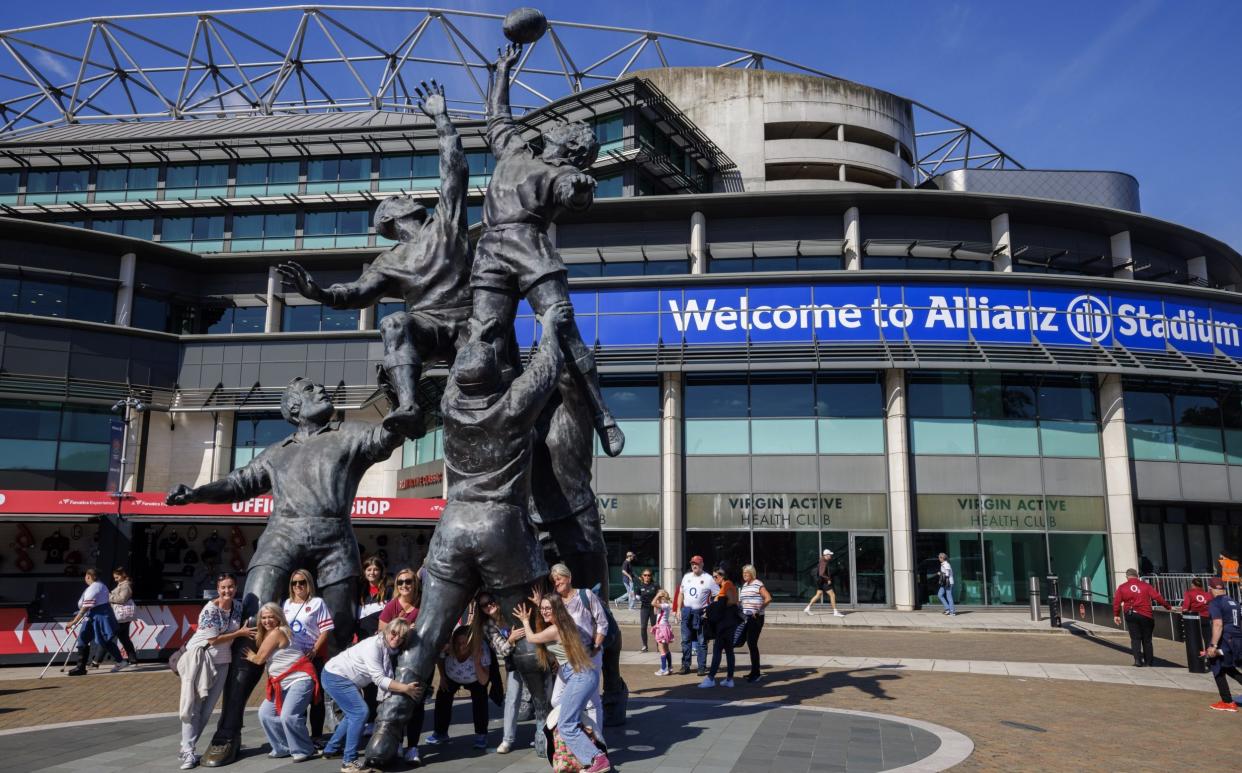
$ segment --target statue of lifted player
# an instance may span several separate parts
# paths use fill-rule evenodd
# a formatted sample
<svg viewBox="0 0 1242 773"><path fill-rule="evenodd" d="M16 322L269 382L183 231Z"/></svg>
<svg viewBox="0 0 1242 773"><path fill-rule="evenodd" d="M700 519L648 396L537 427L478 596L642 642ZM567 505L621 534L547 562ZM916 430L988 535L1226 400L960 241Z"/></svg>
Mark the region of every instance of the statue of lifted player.
<svg viewBox="0 0 1242 773"><path fill-rule="evenodd" d="M507 384L493 345L475 340L461 349L451 370L441 404L444 426L444 461L448 487L447 502L429 546L420 610L410 645L398 658L395 678L427 684L440 653L467 604L482 587L491 590L499 600L504 618L508 620L514 607L525 600L532 584L546 578L548 569L527 512L530 495L533 430L549 399L556 391L564 357L559 341L572 318L572 306L564 302L551 305L542 314L543 332L539 348L523 373ZM369 765L381 765L394 757L413 707L412 699L395 693L381 705L366 757ZM532 646L518 648L516 663L530 685L537 726L546 718L548 695L541 689L543 673Z"/></svg>
<svg viewBox="0 0 1242 773"><path fill-rule="evenodd" d="M513 119L509 99L509 72L523 49L514 43L500 52L490 86L487 105L487 138L496 161L482 210L485 229L476 247L471 280L473 291L472 339L480 337L497 345L501 361L510 364L516 359L504 334L511 330L519 299L524 296L538 316L555 304L570 301L566 268L546 232L562 209L584 210L593 202L595 180L584 172L594 161L600 148L591 126L581 122L559 124L544 133L542 153L536 154L521 136L521 129ZM569 371L591 407L593 424L605 452L614 457L623 450L624 436L603 400L593 355L574 322L560 333Z"/></svg>
<svg viewBox="0 0 1242 773"><path fill-rule="evenodd" d="M442 359L451 364L456 351L463 345L471 309L470 266L466 198L468 167L459 135L447 114L443 87L433 81L416 89L421 110L435 122L439 143L441 192L433 215L408 196L390 196L379 205L374 218L377 234L400 243L378 256L356 281L321 288L301 265L289 261L276 268L303 296L337 309L366 308L385 296L403 297L407 310L384 317L379 325L384 347L384 372L396 395L396 404L383 420L384 427L414 440L426 432L416 400L416 390L424 361Z"/></svg>
<svg viewBox="0 0 1242 773"><path fill-rule="evenodd" d="M298 427L293 435L267 448L249 463L222 479L193 489L181 483L167 495L167 505L240 502L271 491L274 505L248 568L242 611L244 617L254 616L263 603L282 601L291 571L304 567L312 571L335 626L328 650L333 653L348 646L354 635L357 578L361 575L360 559L351 522L352 507L361 477L371 465L388 458L404 438L380 426L359 422L331 422L335 408L322 385L300 377L287 386L280 405L283 417ZM249 642L237 639L224 691L219 722L202 764L211 767L225 765L235 759L239 749L243 715L248 698L264 669L241 656Z"/></svg>

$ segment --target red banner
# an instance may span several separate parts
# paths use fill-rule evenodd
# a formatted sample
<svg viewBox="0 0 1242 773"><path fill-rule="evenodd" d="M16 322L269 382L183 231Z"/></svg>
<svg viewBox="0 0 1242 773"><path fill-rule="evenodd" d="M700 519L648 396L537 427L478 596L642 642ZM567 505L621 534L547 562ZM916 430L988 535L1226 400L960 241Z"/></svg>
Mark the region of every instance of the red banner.
<svg viewBox="0 0 1242 773"><path fill-rule="evenodd" d="M2 490L0 494L0 514L18 514L35 516L121 514L127 515L183 517L191 516L264 519L272 512L271 496L263 496L237 503L220 505L198 503L176 507L164 505L164 493L147 492L126 494L119 502L106 492L47 491L41 490ZM353 518L362 520L421 521L437 521L444 506L443 499L357 497L353 506Z"/></svg>
<svg viewBox="0 0 1242 773"><path fill-rule="evenodd" d="M135 618L130 627L130 636L136 648L145 656L150 657L160 650L174 649L186 642L195 629L198 616L204 602L175 602L167 605L145 605L137 607ZM0 658L40 653L49 654L65 648L74 649L77 645L78 628L72 633L66 632L63 622L52 621L33 623L29 621L27 611L19 608L0 609Z"/></svg>

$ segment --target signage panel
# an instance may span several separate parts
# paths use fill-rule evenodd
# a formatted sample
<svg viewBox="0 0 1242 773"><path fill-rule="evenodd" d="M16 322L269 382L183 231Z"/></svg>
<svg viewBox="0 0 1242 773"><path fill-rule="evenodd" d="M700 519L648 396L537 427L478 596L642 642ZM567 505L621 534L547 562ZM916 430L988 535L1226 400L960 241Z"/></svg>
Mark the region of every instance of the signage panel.
<svg viewBox="0 0 1242 773"><path fill-rule="evenodd" d="M917 496L918 524L920 531L1066 531L1103 532L1107 530L1104 498L1084 496L996 495L921 495Z"/></svg>
<svg viewBox="0 0 1242 773"><path fill-rule="evenodd" d="M597 505L602 527L609 529L659 529L661 516L661 496L657 494L596 494Z"/></svg>
<svg viewBox="0 0 1242 773"><path fill-rule="evenodd" d="M790 493L782 494L687 494L687 528L729 530L771 529L803 531L865 529L886 529L888 525L886 494Z"/></svg>
<svg viewBox="0 0 1242 773"><path fill-rule="evenodd" d="M733 285L575 291L576 317L585 341L607 346L699 345L820 341L829 342L896 340L1039 343L1054 346L1122 345L1139 349L1162 350L1169 346L1186 353L1211 354L1215 349L1242 360L1242 305L1169 295L1161 297L1126 291L1110 292L1088 287L1041 286L1027 289L980 280L964 286L892 283L868 284L853 283L737 286ZM529 306L519 306L518 338L523 347L532 344L537 332Z"/></svg>

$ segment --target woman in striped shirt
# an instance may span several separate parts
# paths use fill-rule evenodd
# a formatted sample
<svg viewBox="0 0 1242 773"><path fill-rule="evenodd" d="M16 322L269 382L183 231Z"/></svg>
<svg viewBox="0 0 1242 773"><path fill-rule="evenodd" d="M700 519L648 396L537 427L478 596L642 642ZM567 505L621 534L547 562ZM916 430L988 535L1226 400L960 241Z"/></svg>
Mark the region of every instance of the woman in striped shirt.
<svg viewBox="0 0 1242 773"><path fill-rule="evenodd" d="M758 640L764 624L764 611L772 601L772 595L758 578L754 565L746 564L742 569L743 583L739 590L739 599L744 620L744 624L741 632L747 644L751 662L751 669L745 679L753 684L761 678Z"/></svg>

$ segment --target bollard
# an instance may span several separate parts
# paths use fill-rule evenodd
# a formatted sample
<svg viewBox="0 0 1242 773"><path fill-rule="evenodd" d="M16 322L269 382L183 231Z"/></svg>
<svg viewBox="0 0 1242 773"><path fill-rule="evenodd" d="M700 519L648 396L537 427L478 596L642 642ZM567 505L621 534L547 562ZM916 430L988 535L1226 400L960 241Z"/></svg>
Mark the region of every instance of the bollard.
<svg viewBox="0 0 1242 773"><path fill-rule="evenodd" d="M1039 595L1041 591L1039 577L1033 576L1029 578L1029 593L1031 620L1037 622L1041 619L1040 612Z"/></svg>
<svg viewBox="0 0 1242 773"><path fill-rule="evenodd" d="M1050 624L1052 628L1060 628L1062 623L1061 616L1061 600L1059 594L1059 577L1056 575L1048 575L1046 578L1049 584L1048 604L1050 619Z"/></svg>
<svg viewBox="0 0 1242 773"><path fill-rule="evenodd" d="M1090 622L1094 624L1094 594L1091 587L1091 578L1084 575L1080 580L1080 589L1082 602L1090 615Z"/></svg>
<svg viewBox="0 0 1242 773"><path fill-rule="evenodd" d="M1205 659L1202 654L1207 644L1203 639L1200 616L1195 614L1182 614L1181 618L1182 624L1182 631L1185 642L1187 658L1187 667L1189 672L1198 674L1205 673L1207 669Z"/></svg>

